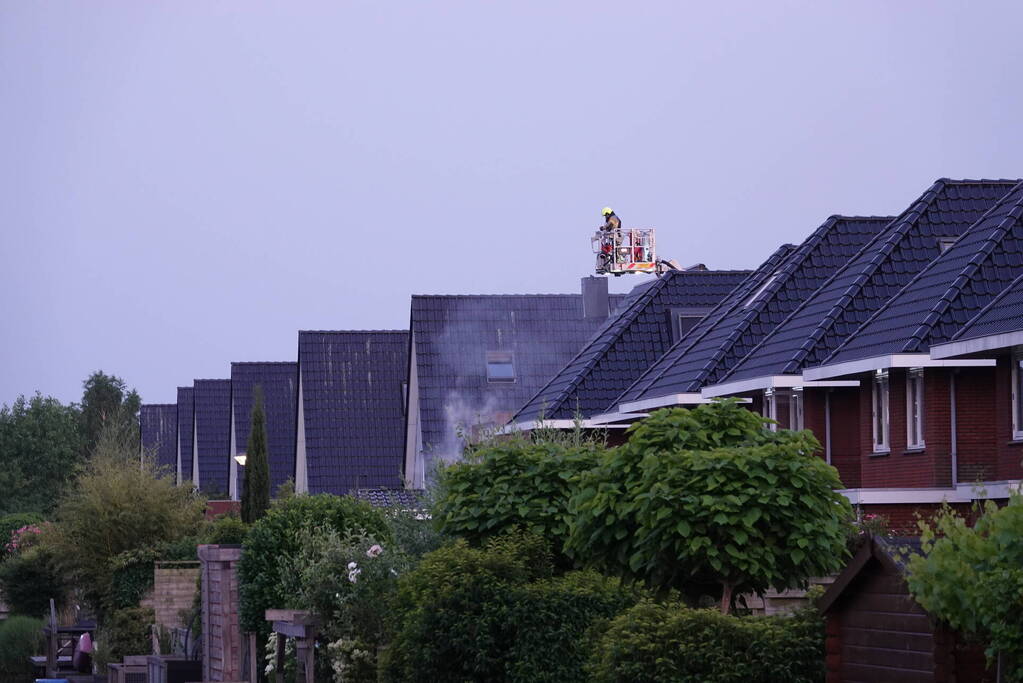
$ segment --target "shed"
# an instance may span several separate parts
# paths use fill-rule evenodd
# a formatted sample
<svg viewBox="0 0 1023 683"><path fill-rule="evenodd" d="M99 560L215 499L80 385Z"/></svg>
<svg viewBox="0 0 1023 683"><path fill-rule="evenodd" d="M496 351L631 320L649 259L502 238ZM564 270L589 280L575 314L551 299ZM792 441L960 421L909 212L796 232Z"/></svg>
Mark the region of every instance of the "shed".
<svg viewBox="0 0 1023 683"><path fill-rule="evenodd" d="M826 619L827 683L863 681L874 683L983 683L995 681L995 675L987 669L982 647L965 639L931 616L917 603L908 590L904 559L907 553L920 553L919 538L884 538L872 536L865 539L848 565L817 603Z"/></svg>

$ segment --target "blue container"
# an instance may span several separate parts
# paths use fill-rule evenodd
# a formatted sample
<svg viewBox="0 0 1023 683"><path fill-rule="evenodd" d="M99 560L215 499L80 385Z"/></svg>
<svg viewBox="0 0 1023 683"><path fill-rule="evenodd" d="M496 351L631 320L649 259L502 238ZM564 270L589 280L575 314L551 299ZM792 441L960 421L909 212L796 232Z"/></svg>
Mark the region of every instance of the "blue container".
<svg viewBox="0 0 1023 683"><path fill-rule="evenodd" d="M69 683L68 679L35 679L35 683Z"/></svg>

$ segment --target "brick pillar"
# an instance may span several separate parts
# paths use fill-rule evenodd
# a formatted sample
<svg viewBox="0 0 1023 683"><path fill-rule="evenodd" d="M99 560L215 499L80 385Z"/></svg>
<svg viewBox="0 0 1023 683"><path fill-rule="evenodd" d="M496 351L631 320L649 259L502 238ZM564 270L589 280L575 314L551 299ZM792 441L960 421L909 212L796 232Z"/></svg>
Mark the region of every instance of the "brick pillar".
<svg viewBox="0 0 1023 683"><path fill-rule="evenodd" d="M242 680L242 636L239 620L240 607L237 574L237 565L241 555L241 547L224 545L199 545L198 554L201 563L202 589L202 613L203 681L233 681Z"/></svg>

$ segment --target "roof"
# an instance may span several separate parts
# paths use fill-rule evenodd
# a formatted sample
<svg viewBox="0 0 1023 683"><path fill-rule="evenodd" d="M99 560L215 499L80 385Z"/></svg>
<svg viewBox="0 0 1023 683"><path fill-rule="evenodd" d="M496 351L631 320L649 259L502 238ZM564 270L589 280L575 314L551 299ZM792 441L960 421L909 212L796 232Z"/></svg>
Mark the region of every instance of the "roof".
<svg viewBox="0 0 1023 683"><path fill-rule="evenodd" d="M176 474L177 452L177 404L143 404L140 408L139 418L140 422L141 448L144 454L153 456L158 467L167 472Z"/></svg>
<svg viewBox="0 0 1023 683"><path fill-rule="evenodd" d="M271 492L275 492L280 485L290 478L294 478L296 437L298 362L236 362L231 364L232 409L234 418L235 444L238 452L246 452L251 429L254 390L257 385L262 388L263 393Z"/></svg>
<svg viewBox="0 0 1023 683"><path fill-rule="evenodd" d="M854 333L845 339L827 359L825 365L896 353L926 353L931 344L947 341L985 306L1010 285L1023 271L1023 182L996 204L952 245L923 268L907 285L880 308Z"/></svg>
<svg viewBox="0 0 1023 683"><path fill-rule="evenodd" d="M400 507L406 509L419 509L422 505L422 498L424 491L420 489L388 488L363 488L355 491L354 498L368 502L375 507L382 508Z"/></svg>
<svg viewBox="0 0 1023 683"><path fill-rule="evenodd" d="M920 537L894 537L888 538L870 535L865 538L851 560L816 603L821 613L827 613L839 599L853 584L854 579L862 573L873 560L893 574L904 576L907 570L907 561L911 555L917 555L922 553Z"/></svg>
<svg viewBox="0 0 1023 683"><path fill-rule="evenodd" d="M637 287L622 305L617 315L612 316L564 368L530 399L513 420L570 419L579 414L587 418L603 410L626 388L667 351L673 342L672 311L680 309L689 310L698 315L705 315L747 277L752 271L670 271L661 277Z"/></svg>
<svg viewBox="0 0 1023 683"><path fill-rule="evenodd" d="M805 367L820 364L851 333L940 253L940 238L957 238L1015 186L1017 181L962 180L958 181L943 179L934 183L917 200L799 306L730 372L727 381L774 375L799 373Z"/></svg>
<svg viewBox="0 0 1023 683"><path fill-rule="evenodd" d="M180 459L181 477L182 481L192 480L194 409L194 387L177 387L177 442Z"/></svg>
<svg viewBox="0 0 1023 683"><path fill-rule="evenodd" d="M229 379L196 379L194 383L195 436L196 452L199 469L198 483L200 489L208 494L228 496L229 488L230 438L231 385Z"/></svg>
<svg viewBox="0 0 1023 683"><path fill-rule="evenodd" d="M407 378L409 335L406 331L300 331L299 336L299 362L304 421L305 453L309 492L343 494L365 487L400 487L403 483L402 471L405 433L404 414L404 384Z"/></svg>
<svg viewBox="0 0 1023 683"><path fill-rule="evenodd" d="M994 335L1023 331L1023 275L1020 275L997 297L986 306L954 336L953 341L961 341Z"/></svg>
<svg viewBox="0 0 1023 683"><path fill-rule="evenodd" d="M831 216L801 244L776 265L766 263L759 270L761 284L747 296L733 298L727 311L723 311L697 336L692 335L688 343L673 350L656 367L642 386L634 387L622 401L632 401L680 393L698 392L702 387L719 381L802 302L882 231L890 221L890 217L849 217Z"/></svg>
<svg viewBox="0 0 1023 683"><path fill-rule="evenodd" d="M422 452L428 457L435 455L455 455L461 451L460 427L471 428L480 424L503 424L572 359L587 340L606 322L606 318L585 318L580 294L540 294L536 295L413 295L411 306L411 326L415 345ZM512 365L513 381L488 382L487 369L488 353L498 353ZM615 308L624 297L611 294L610 305Z"/></svg>

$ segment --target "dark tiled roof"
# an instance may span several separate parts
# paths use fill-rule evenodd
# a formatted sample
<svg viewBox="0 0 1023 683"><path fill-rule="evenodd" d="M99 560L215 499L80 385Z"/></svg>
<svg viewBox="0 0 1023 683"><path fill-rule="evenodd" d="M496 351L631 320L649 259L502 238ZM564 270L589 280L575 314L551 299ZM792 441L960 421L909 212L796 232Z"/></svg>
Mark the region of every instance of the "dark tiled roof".
<svg viewBox="0 0 1023 683"><path fill-rule="evenodd" d="M141 444L144 454L155 457L156 465L166 472L176 473L177 425L177 404L145 404L140 407L140 426Z"/></svg>
<svg viewBox="0 0 1023 683"><path fill-rule="evenodd" d="M738 302L717 320L716 324L670 365L665 366L663 372L639 398L649 398L677 393L697 392L704 386L718 382L792 311L890 223L891 217L833 217L818 228L775 269L749 297Z"/></svg>
<svg viewBox="0 0 1023 683"><path fill-rule="evenodd" d="M229 493L230 431L231 390L230 379L202 379L194 381L195 433L199 474L198 481L200 489L206 493L225 496Z"/></svg>
<svg viewBox="0 0 1023 683"><path fill-rule="evenodd" d="M296 436L298 363L292 362L258 362L254 363L232 363L231 374L232 400L236 447L239 452L246 452L251 428L251 418L254 388L258 385L262 387L264 402L271 483L271 491L275 491L286 480L294 477Z"/></svg>
<svg viewBox="0 0 1023 683"><path fill-rule="evenodd" d="M1023 274L1008 287L960 330L954 337L954 341L971 339L993 335L1016 332L1023 330Z"/></svg>
<svg viewBox="0 0 1023 683"><path fill-rule="evenodd" d="M772 375L797 373L806 367L819 364L850 334L940 252L940 238L957 238L1011 189L1017 181L963 181L939 180L903 213L769 334L758 347L737 365L728 377L727 381Z"/></svg>
<svg viewBox="0 0 1023 683"><path fill-rule="evenodd" d="M182 481L192 480L194 409L194 392L193 387L177 387L177 439L181 462Z"/></svg>
<svg viewBox="0 0 1023 683"><path fill-rule="evenodd" d="M384 508L399 507L405 509L419 509L424 491L420 489L386 488L365 488L356 490L354 496L359 499L368 502L375 507Z"/></svg>
<svg viewBox="0 0 1023 683"><path fill-rule="evenodd" d="M427 457L458 454L462 448L456 432L460 426L471 428L480 424L503 424L572 359L583 345L607 320L600 318L583 318L581 295L416 295L412 297L411 322L415 342L422 451ZM513 382L487 382L487 352L511 353L515 377ZM616 307L624 297L611 295L611 306Z"/></svg>
<svg viewBox="0 0 1023 683"><path fill-rule="evenodd" d="M749 275L751 271L672 271L632 292L619 311L589 341L568 365L531 399L515 417L513 421L534 420L542 416L551 419L571 419L578 413L587 418L601 411L639 376L667 351L673 341L671 314L673 309L696 309L706 314Z"/></svg>
<svg viewBox="0 0 1023 683"><path fill-rule="evenodd" d="M638 400L668 371L685 358L710 333L721 324L721 320L753 295L796 249L795 245L785 244L780 247L722 301L686 335L672 346L660 359L644 372L641 376L607 407L608 412L616 405L626 402Z"/></svg>
<svg viewBox="0 0 1023 683"><path fill-rule="evenodd" d="M825 365L892 353L925 353L932 344L947 341L967 322L1023 272L1023 183L1008 194L943 253L927 265L900 291L878 310L828 358Z"/></svg>
<svg viewBox="0 0 1023 683"><path fill-rule="evenodd" d="M308 482L310 494L327 492L342 495L363 487L399 487L403 484L402 471L404 448L404 383L407 377L409 334L404 331L303 331L299 333L299 364L301 375Z"/></svg>

